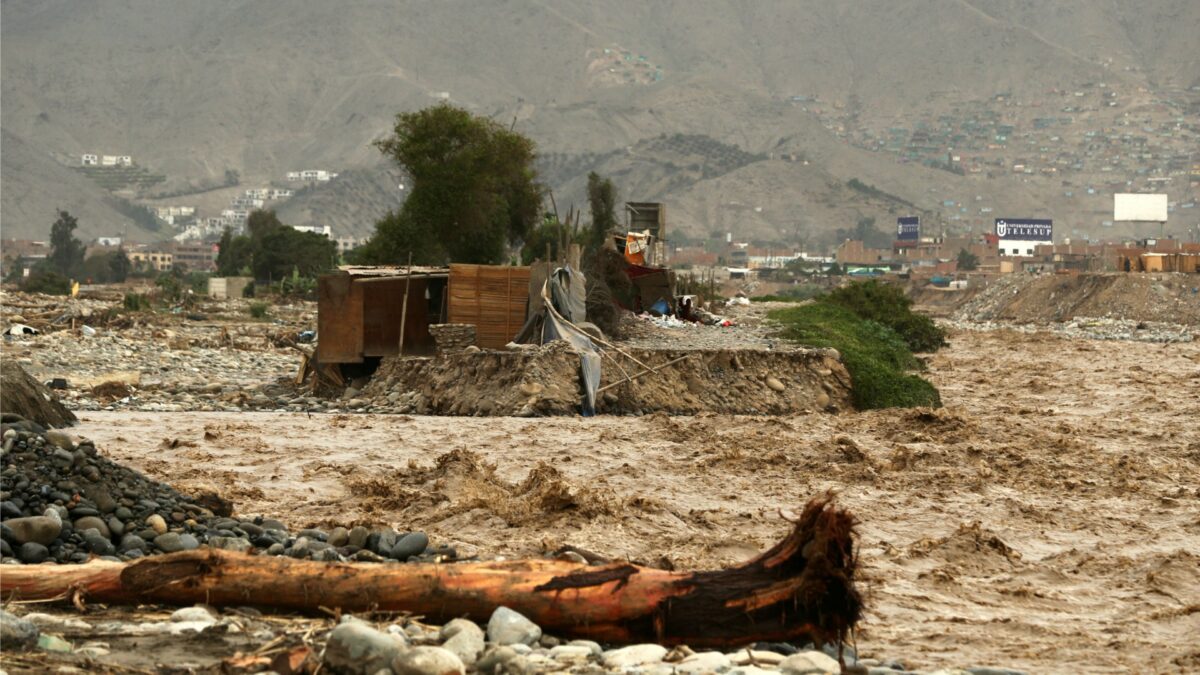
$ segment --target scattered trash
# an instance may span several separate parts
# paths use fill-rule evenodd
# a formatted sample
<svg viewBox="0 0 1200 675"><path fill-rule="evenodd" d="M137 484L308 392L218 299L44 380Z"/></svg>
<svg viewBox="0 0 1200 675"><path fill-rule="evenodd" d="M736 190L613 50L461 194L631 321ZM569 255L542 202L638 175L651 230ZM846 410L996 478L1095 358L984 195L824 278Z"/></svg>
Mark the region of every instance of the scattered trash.
<svg viewBox="0 0 1200 675"><path fill-rule="evenodd" d="M11 325L4 331L4 335L9 336L32 335L39 335L41 331L26 324L16 323Z"/></svg>
<svg viewBox="0 0 1200 675"><path fill-rule="evenodd" d="M310 343L314 341L316 337L316 332L312 330L306 330L298 333L297 336L297 342L305 344Z"/></svg>
<svg viewBox="0 0 1200 675"><path fill-rule="evenodd" d="M83 336L88 337L93 337L98 333L95 329L84 324L81 328L81 332Z"/></svg>

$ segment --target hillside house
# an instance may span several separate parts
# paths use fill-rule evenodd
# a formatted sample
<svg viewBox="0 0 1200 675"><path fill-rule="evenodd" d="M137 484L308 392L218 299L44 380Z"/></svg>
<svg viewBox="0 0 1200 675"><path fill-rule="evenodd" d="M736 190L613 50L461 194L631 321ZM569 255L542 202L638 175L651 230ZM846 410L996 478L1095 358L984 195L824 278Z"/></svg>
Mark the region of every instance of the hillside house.
<svg viewBox="0 0 1200 675"><path fill-rule="evenodd" d="M81 158L81 166L95 166L99 164L99 159L97 155L93 154L83 154Z"/></svg>

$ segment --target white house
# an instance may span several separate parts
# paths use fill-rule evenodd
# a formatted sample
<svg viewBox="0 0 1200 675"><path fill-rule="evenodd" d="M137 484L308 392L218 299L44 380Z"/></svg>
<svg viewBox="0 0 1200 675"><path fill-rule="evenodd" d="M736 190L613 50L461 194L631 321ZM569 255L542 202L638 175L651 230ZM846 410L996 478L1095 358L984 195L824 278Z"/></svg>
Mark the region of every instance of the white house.
<svg viewBox="0 0 1200 675"><path fill-rule="evenodd" d="M83 154L81 160L81 166L95 166L99 164L99 159L97 155L93 154Z"/></svg>
<svg viewBox="0 0 1200 675"><path fill-rule="evenodd" d="M297 181L301 180L301 172L295 171L290 171L286 173L286 179L289 181Z"/></svg>
<svg viewBox="0 0 1200 675"><path fill-rule="evenodd" d="M118 236L113 236L105 237L97 237L95 245L107 247L117 247L121 246L122 238Z"/></svg>
<svg viewBox="0 0 1200 675"><path fill-rule="evenodd" d="M245 190L245 197L253 199L268 199L268 189L264 188L260 188L258 189L249 189Z"/></svg>
<svg viewBox="0 0 1200 675"><path fill-rule="evenodd" d="M293 196L294 192L289 189L281 189L277 188L271 190L269 194L269 199L276 199L285 198Z"/></svg>
<svg viewBox="0 0 1200 675"><path fill-rule="evenodd" d="M293 229L298 231L319 234L327 237L332 238L332 228L328 225L292 225Z"/></svg>
<svg viewBox="0 0 1200 675"><path fill-rule="evenodd" d="M101 158L101 166L117 166L118 157L109 155L103 155Z"/></svg>

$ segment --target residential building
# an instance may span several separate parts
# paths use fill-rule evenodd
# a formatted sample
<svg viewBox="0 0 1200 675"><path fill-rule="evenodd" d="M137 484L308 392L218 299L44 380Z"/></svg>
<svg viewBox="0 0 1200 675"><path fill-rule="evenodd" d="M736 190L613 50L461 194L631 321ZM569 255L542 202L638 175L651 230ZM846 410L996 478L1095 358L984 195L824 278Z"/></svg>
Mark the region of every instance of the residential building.
<svg viewBox="0 0 1200 675"><path fill-rule="evenodd" d="M83 154L81 160L81 166L95 166L99 164L99 159L97 155L93 154Z"/></svg>
<svg viewBox="0 0 1200 675"><path fill-rule="evenodd" d="M149 269L160 272L165 271L169 271L173 265L173 254L168 252L145 250L135 250L127 252L128 257L135 269Z"/></svg>
<svg viewBox="0 0 1200 675"><path fill-rule="evenodd" d="M210 243L190 243L176 242L173 246L174 263L184 267L190 271L213 271L216 267L215 263L218 251L218 245Z"/></svg>
<svg viewBox="0 0 1200 675"><path fill-rule="evenodd" d="M333 238L331 225L290 225L294 229L303 232L307 232L322 235L331 238Z"/></svg>

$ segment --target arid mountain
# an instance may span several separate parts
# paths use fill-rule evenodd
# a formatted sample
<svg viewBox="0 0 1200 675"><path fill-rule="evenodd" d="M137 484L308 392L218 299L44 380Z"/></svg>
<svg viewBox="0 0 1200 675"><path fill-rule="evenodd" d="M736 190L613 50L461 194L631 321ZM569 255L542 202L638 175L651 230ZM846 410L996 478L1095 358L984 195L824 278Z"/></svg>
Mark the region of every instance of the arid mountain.
<svg viewBox="0 0 1200 675"><path fill-rule="evenodd" d="M695 234L731 229L741 237L784 237L802 220L816 231L830 232L855 212L887 213L887 206L845 194L844 185L855 178L933 212L943 208L949 191L1023 209L1049 204L1062 192L1057 182L975 181L851 146L860 129L903 126L1003 94L1022 101L1100 81L1121 92L1183 91L1200 83L1200 4L1190 0L1060 0L906 0L870 2L700 0L602 3L530 0L369 3L211 1L179 4L134 0L91 3L7 1L1 5L4 236L44 234L55 203L74 206L86 236L115 232L129 220L104 204L111 195L77 173L50 169L78 165L82 153L126 155L166 181L126 196L172 195L176 203L210 204L212 196L189 199L188 191L222 182L234 170L244 186L282 185L286 171L315 168L341 172L340 178L277 207L290 219L334 224L341 234L367 234L372 220L401 199L380 189L393 179L370 142L388 133L395 113L432 104L443 97L520 129L538 141L548 182L562 202L582 202L582 176L591 168L615 175L624 197L667 201L676 229ZM731 216L732 202L747 204L753 216ZM131 236L158 236L129 224Z"/></svg>

